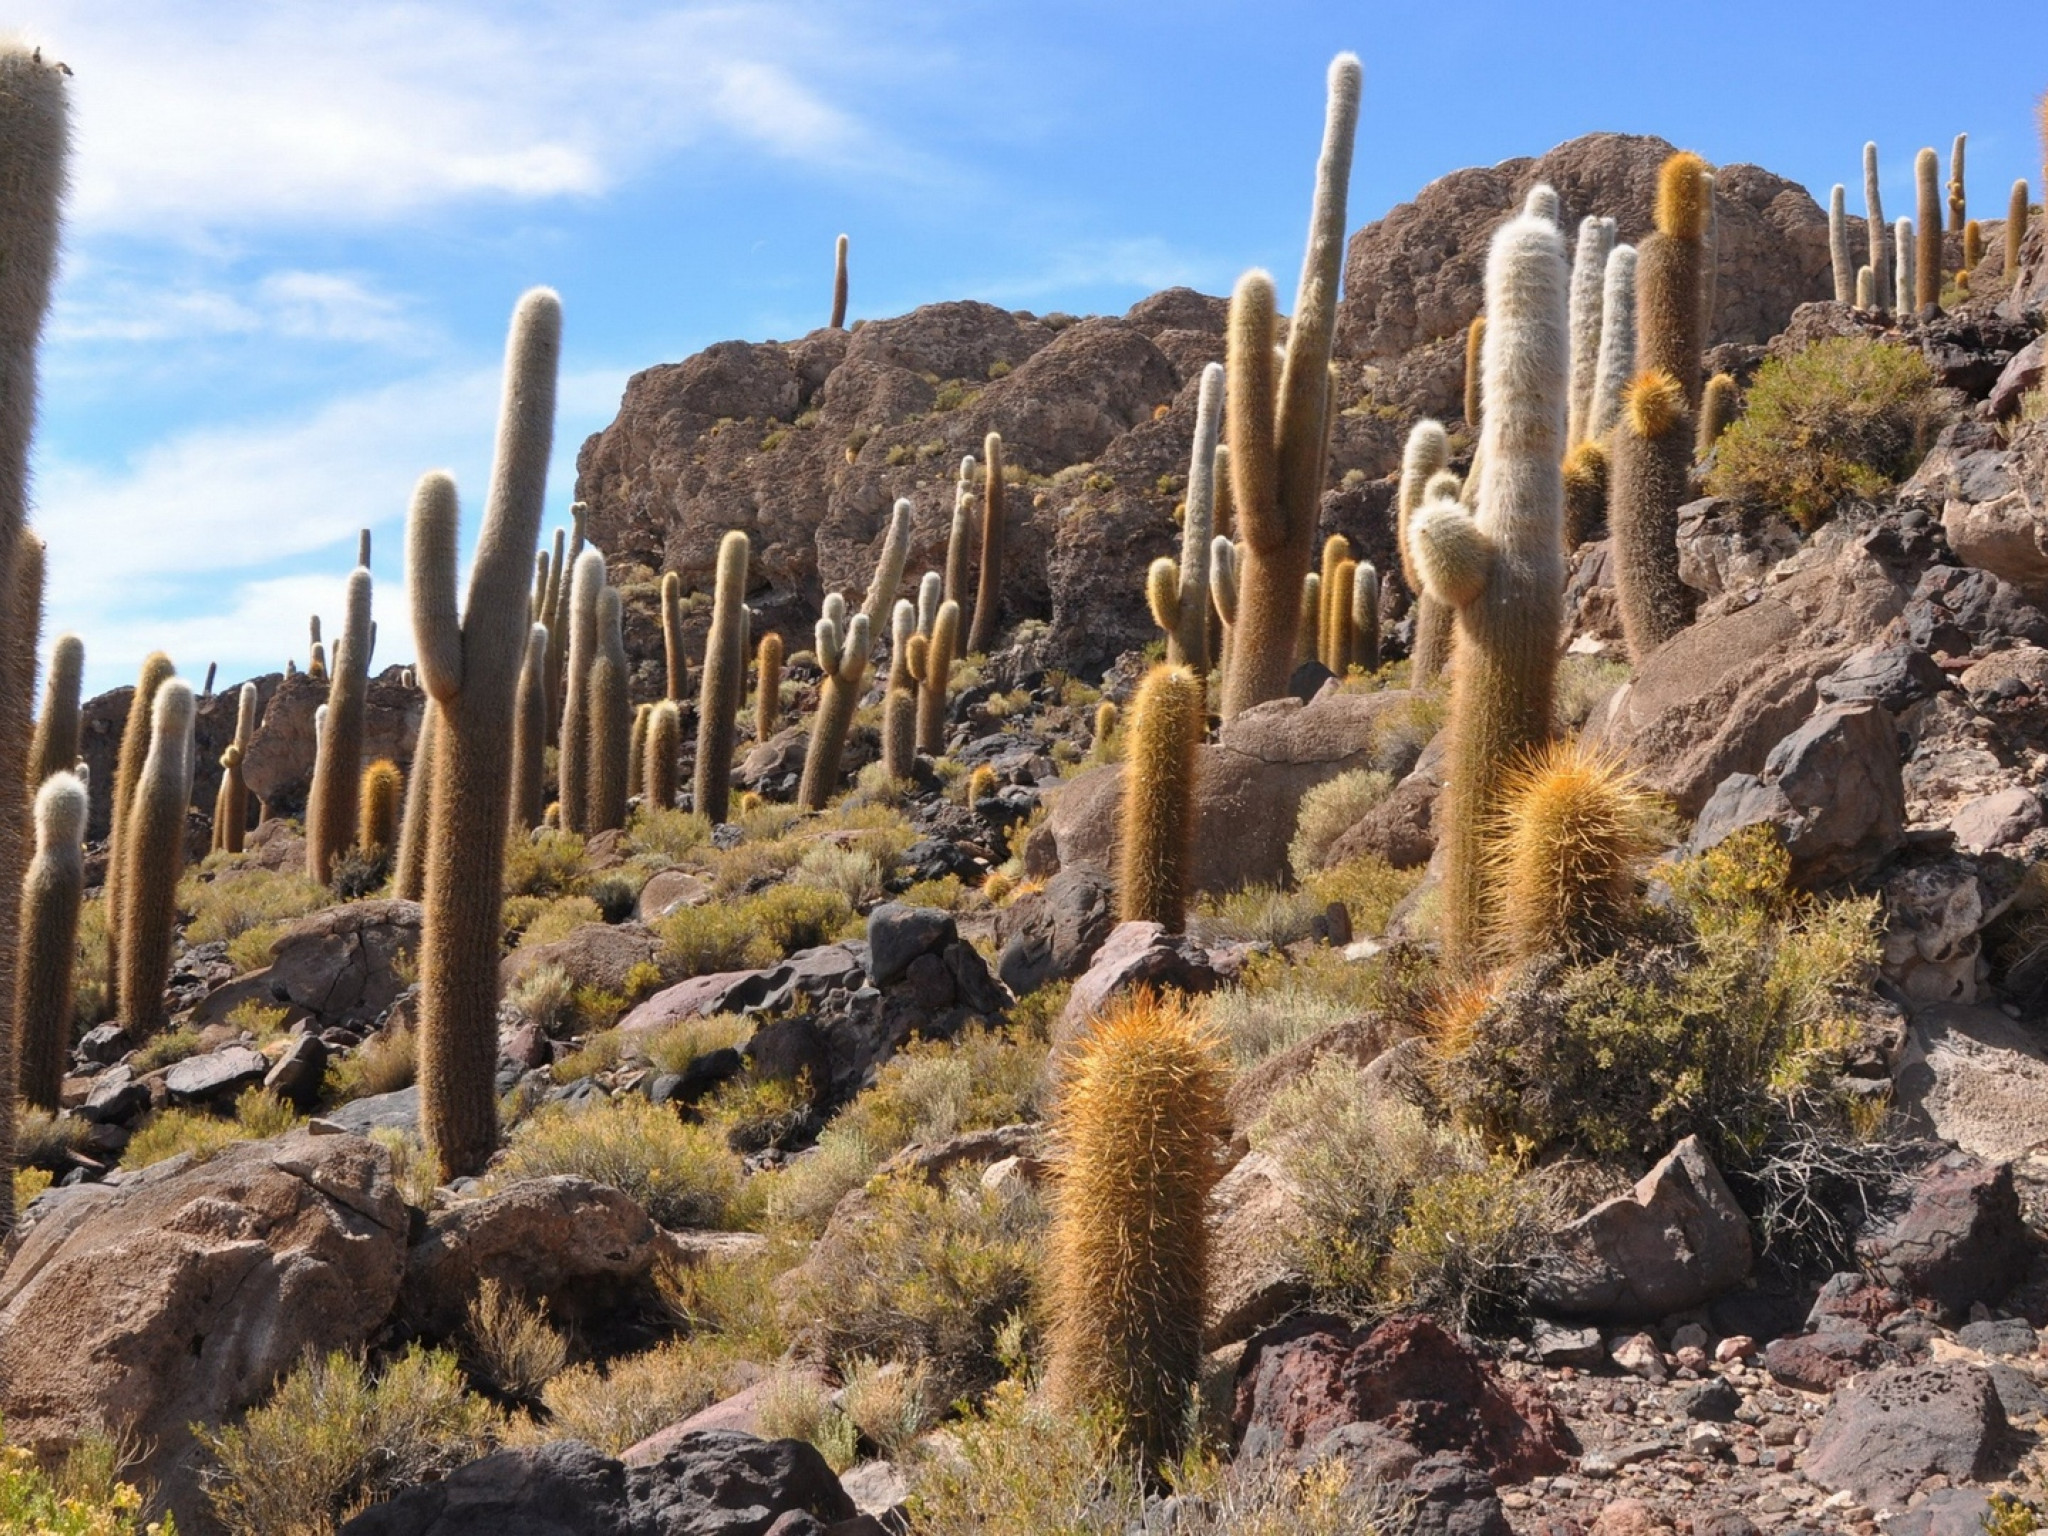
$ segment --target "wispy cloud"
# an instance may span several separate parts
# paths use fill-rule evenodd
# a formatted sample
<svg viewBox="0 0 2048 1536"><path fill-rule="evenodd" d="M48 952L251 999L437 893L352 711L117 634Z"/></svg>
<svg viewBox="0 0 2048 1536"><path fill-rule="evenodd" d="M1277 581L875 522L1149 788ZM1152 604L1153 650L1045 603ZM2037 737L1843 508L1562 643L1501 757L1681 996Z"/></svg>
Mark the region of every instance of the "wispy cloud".
<svg viewBox="0 0 2048 1536"><path fill-rule="evenodd" d="M660 156L719 140L820 165L902 170L921 159L912 146L891 143L854 107L875 49L823 9L775 0L739 5L682 5L653 10L596 4L330 4L309 0L28 0L19 9L23 30L73 67L78 144L71 215L82 229L163 236L260 227L362 225L477 197L525 200L597 196Z"/></svg>
<svg viewBox="0 0 2048 1536"><path fill-rule="evenodd" d="M1179 284L1195 285L1209 275L1214 263L1175 248L1166 241L1152 237L1077 240L1057 249L1046 263L1034 272L998 277L975 285L974 290L993 299L1016 302L1053 296L1069 298L1095 290L1131 288L1148 293Z"/></svg>
<svg viewBox="0 0 2048 1536"><path fill-rule="evenodd" d="M261 335L290 340L339 343L418 351L426 340L405 299L379 290L373 279L357 273L286 270L270 272L241 287L201 283L167 286L140 281L128 273L100 271L90 262L72 273L55 308L49 334L55 347L89 344L142 344Z"/></svg>

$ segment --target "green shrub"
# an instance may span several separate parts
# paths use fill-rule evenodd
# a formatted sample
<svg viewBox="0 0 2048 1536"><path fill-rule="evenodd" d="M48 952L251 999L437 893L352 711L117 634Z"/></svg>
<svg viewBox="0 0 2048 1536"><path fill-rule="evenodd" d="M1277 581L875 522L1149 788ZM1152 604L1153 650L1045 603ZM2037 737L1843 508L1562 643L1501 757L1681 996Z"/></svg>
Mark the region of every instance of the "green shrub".
<svg viewBox="0 0 2048 1536"><path fill-rule="evenodd" d="M81 1030L92 1027L111 1013L110 959L105 900L94 898L83 903L80 912L77 960L74 973L74 1022Z"/></svg>
<svg viewBox="0 0 2048 1536"><path fill-rule="evenodd" d="M250 1087L236 1101L233 1118L223 1118L201 1110L168 1108L155 1112L142 1123L126 1147L120 1163L124 1169L139 1169L182 1153L190 1153L195 1163L206 1161L234 1143L283 1135L301 1122L291 1106L260 1087Z"/></svg>
<svg viewBox="0 0 2048 1536"><path fill-rule="evenodd" d="M949 874L938 879L918 881L909 886L897 899L906 905L932 908L952 912L959 912L966 903L967 891L957 875Z"/></svg>
<svg viewBox="0 0 2048 1536"><path fill-rule="evenodd" d="M751 1033L751 1023L737 1014L719 1014L708 1017L679 1020L656 1034L641 1036L632 1049L662 1073L680 1073L699 1057L723 1048L738 1047Z"/></svg>
<svg viewBox="0 0 2048 1536"><path fill-rule="evenodd" d="M1350 771L1309 790L1302 800L1297 817L1296 831L1288 849L1289 865L1297 880L1305 880L1323 867L1332 844L1391 792L1395 781L1389 773L1369 769Z"/></svg>
<svg viewBox="0 0 2048 1536"><path fill-rule="evenodd" d="M568 1365L568 1343L535 1307L494 1279L485 1278L467 1308L462 1338L462 1358L471 1376L513 1400L531 1400Z"/></svg>
<svg viewBox="0 0 2048 1536"><path fill-rule="evenodd" d="M953 1453L916 1463L909 1508L911 1536L1119 1536L1144 1522L1147 1471L1118 1448L1113 1424L1056 1410L1021 1382L1005 1381L953 1428Z"/></svg>
<svg viewBox="0 0 2048 1536"><path fill-rule="evenodd" d="M931 1397L928 1367L921 1361L907 1366L900 1362L880 1363L864 1355L845 1364L840 1396L844 1412L863 1437L887 1459L905 1464L914 1454L917 1442L936 1420L939 1406Z"/></svg>
<svg viewBox="0 0 2048 1536"><path fill-rule="evenodd" d="M614 1456L658 1430L682 1420L737 1390L744 1383L739 1363L719 1340L693 1338L667 1342L651 1350L614 1360L605 1368L590 1363L572 1366L553 1377L539 1394L548 1416L546 1424L517 1426L513 1440L581 1439Z"/></svg>
<svg viewBox="0 0 2048 1536"><path fill-rule="evenodd" d="M572 1014L575 982L564 967L554 962L532 967L505 992L505 1004L524 1017L551 1031L567 1023Z"/></svg>
<svg viewBox="0 0 2048 1536"><path fill-rule="evenodd" d="M1324 906L1307 891L1285 891L1268 885L1252 885L1221 895L1202 895L1189 922L1189 931L1202 942L1212 945L1229 942L1263 942L1280 948L1310 937Z"/></svg>
<svg viewBox="0 0 2048 1536"><path fill-rule="evenodd" d="M397 1092L411 1085L417 1078L417 1033L409 1024L376 1030L339 1061L331 1061L326 1075L325 1094L331 1104L341 1104L353 1099Z"/></svg>
<svg viewBox="0 0 2048 1536"><path fill-rule="evenodd" d="M1397 870L1377 855L1363 854L1319 871L1308 878L1304 887L1322 909L1334 902L1345 905L1354 934L1384 934L1396 907L1422 882L1427 869Z"/></svg>
<svg viewBox="0 0 2048 1536"><path fill-rule="evenodd" d="M813 1444L836 1473L848 1470L858 1458L858 1430L850 1417L834 1404L830 1390L815 1376L803 1371L779 1369L763 1386L758 1408L759 1433L766 1439L798 1439Z"/></svg>
<svg viewBox="0 0 2048 1536"><path fill-rule="evenodd" d="M175 1520L143 1523L143 1493L119 1479L121 1457L118 1448L102 1434L81 1439L55 1477L44 1472L28 1448L0 1442L0 1531L31 1536L176 1536Z"/></svg>
<svg viewBox="0 0 2048 1536"><path fill-rule="evenodd" d="M542 828L527 837L509 839L506 849L503 888L505 896L556 897L573 891L582 877L585 853L584 841L579 835Z"/></svg>
<svg viewBox="0 0 2048 1536"><path fill-rule="evenodd" d="M412 1347L373 1381L362 1360L342 1350L310 1359L286 1376L268 1402L247 1414L240 1425L216 1431L195 1425L197 1435L216 1462L206 1489L215 1511L232 1536L278 1536L282 1533L331 1533L359 1511L408 1487L436 1478L484 1453L498 1433L499 1416L486 1402L466 1394L454 1355Z"/></svg>
<svg viewBox="0 0 2048 1536"><path fill-rule="evenodd" d="M604 923L603 913L597 903L587 896L578 894L551 898L537 910L531 911L521 925L518 948L532 948L566 939L585 926Z"/></svg>
<svg viewBox="0 0 2048 1536"><path fill-rule="evenodd" d="M673 862L680 862L709 842L712 827L704 816L671 808L643 807L630 820L625 833L624 850L629 853L652 853Z"/></svg>
<svg viewBox="0 0 2048 1536"><path fill-rule="evenodd" d="M1822 523L1845 498L1873 498L1909 475L1925 450L1942 401L1929 365L1917 349L1862 337L1826 338L1789 358L1767 359L1750 388L1746 410L1720 438L1706 486L1713 493L1782 509L1808 532Z"/></svg>
<svg viewBox="0 0 2048 1536"><path fill-rule="evenodd" d="M502 1158L493 1167L489 1182L500 1187L522 1179L569 1173L618 1188L637 1200L656 1222L666 1227L732 1229L748 1223L741 1162L714 1132L702 1126L686 1124L670 1109L632 1095L579 1106L547 1105L513 1130Z"/></svg>
<svg viewBox="0 0 2048 1536"><path fill-rule="evenodd" d="M144 1075L175 1064L197 1053L201 1047L200 1032L189 1024L152 1036L136 1049L130 1059L130 1064L136 1075Z"/></svg>
<svg viewBox="0 0 2048 1536"><path fill-rule="evenodd" d="M1224 1037L1235 1065L1241 1070L1343 1022L1376 1013L1399 1015L1428 972L1428 962L1419 952L1396 946L1367 962L1350 962L1335 950L1312 949L1294 959L1275 955L1254 955L1235 982L1210 993L1202 1004L1208 1025Z"/></svg>
<svg viewBox="0 0 2048 1536"><path fill-rule="evenodd" d="M189 945L232 940L259 927L282 923L336 903L333 891L301 873L250 866L221 873L208 880L196 871L186 876L179 887L179 908L193 914L185 935Z"/></svg>
<svg viewBox="0 0 2048 1536"><path fill-rule="evenodd" d="M781 949L751 922L743 906L717 900L702 906L679 908L658 921L653 928L661 940L660 962L665 970L679 978L765 966L780 958Z"/></svg>

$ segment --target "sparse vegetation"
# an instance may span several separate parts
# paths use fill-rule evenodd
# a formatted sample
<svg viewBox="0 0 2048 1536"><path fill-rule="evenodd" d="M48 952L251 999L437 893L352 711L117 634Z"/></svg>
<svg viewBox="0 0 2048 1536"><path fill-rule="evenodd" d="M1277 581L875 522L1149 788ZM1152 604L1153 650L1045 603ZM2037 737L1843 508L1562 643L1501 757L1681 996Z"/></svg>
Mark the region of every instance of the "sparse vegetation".
<svg viewBox="0 0 2048 1536"><path fill-rule="evenodd" d="M491 1182L501 1185L527 1178L570 1173L619 1188L637 1200L654 1220L665 1226L728 1229L750 1225L752 1195L742 1188L741 1162L712 1130L682 1122L672 1110L633 1095L586 1105L544 1107L513 1130L502 1158L492 1167Z"/></svg>

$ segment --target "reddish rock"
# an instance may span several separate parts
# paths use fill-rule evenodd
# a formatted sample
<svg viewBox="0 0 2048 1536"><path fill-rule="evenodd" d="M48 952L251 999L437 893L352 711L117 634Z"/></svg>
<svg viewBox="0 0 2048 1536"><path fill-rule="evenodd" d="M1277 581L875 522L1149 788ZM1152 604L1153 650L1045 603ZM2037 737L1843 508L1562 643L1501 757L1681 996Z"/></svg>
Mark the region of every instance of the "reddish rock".
<svg viewBox="0 0 2048 1536"><path fill-rule="evenodd" d="M1342 1426L1368 1420L1387 1426L1423 1453L1463 1452L1499 1484L1562 1471L1579 1448L1568 1426L1537 1383L1504 1383L1478 1355L1425 1316L1398 1317L1370 1330L1356 1329L1330 1316L1305 1314L1255 1337L1246 1346L1236 1376L1233 1426L1241 1455L1298 1454Z"/></svg>
<svg viewBox="0 0 2048 1536"><path fill-rule="evenodd" d="M1856 1374L1899 1359L1898 1351L1864 1327L1847 1325L1815 1333L1775 1339L1764 1349L1764 1369L1781 1384L1812 1392L1828 1392Z"/></svg>
<svg viewBox="0 0 2048 1536"><path fill-rule="evenodd" d="M1858 1242L1858 1255L1873 1273L1910 1296L1952 1314L1965 1312L1973 1303L1998 1301L2026 1276L2033 1247L2023 1220L2010 1164L1990 1162L1956 1151L1935 1162L1913 1180L1905 1210Z"/></svg>

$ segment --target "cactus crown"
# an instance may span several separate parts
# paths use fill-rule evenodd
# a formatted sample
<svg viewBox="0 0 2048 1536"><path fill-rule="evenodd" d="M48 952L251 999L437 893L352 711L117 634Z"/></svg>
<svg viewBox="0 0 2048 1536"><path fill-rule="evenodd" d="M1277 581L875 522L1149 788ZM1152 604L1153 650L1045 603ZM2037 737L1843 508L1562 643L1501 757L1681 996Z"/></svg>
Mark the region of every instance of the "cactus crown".
<svg viewBox="0 0 2048 1536"><path fill-rule="evenodd" d="M1653 369L1643 372L1630 382L1624 395L1624 416L1631 433L1646 441L1662 437L1684 414L1686 403L1683 388L1667 370Z"/></svg>
<svg viewBox="0 0 2048 1536"><path fill-rule="evenodd" d="M1679 151L1667 158L1660 169L1654 215L1655 226L1659 232L1671 238L1699 241L1705 237L1711 213L1711 190L1706 162L1693 151Z"/></svg>
<svg viewBox="0 0 2048 1536"><path fill-rule="evenodd" d="M60 848L74 848L82 842L89 806L86 786L75 772L60 772L49 777L38 791L33 807L38 853Z"/></svg>
<svg viewBox="0 0 2048 1536"><path fill-rule="evenodd" d="M1586 439L1573 447L1568 453L1563 463L1563 475L1568 487L1596 489L1605 485L1607 479L1608 457L1604 445L1596 439Z"/></svg>

